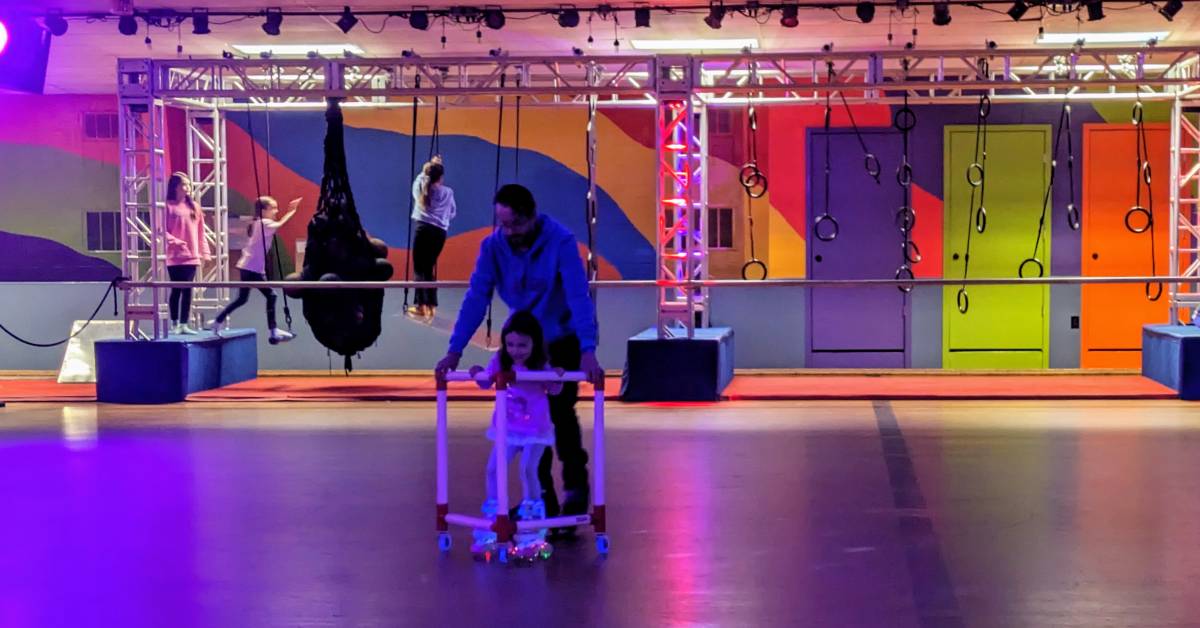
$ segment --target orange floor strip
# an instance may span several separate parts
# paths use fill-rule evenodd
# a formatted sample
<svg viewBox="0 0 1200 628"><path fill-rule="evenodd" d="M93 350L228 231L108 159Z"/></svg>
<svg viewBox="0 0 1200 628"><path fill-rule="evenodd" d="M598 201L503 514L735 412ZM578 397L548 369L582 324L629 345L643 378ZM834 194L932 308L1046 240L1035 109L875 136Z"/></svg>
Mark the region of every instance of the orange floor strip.
<svg viewBox="0 0 1200 628"><path fill-rule="evenodd" d="M859 374L849 375L737 375L723 396L730 400L1004 399L1176 399L1174 391L1139 375L886 375ZM191 395L190 401L430 401L434 399L434 383L430 376L409 376L331 377L327 376L281 376L262 378ZM11 402L58 401L95 401L95 386L90 384L60 384L48 379L0 379L0 400ZM466 384L451 386L451 398L461 400L487 400L494 394ZM610 399L619 399L620 378L610 377L606 385ZM585 385L584 395L592 394Z"/></svg>

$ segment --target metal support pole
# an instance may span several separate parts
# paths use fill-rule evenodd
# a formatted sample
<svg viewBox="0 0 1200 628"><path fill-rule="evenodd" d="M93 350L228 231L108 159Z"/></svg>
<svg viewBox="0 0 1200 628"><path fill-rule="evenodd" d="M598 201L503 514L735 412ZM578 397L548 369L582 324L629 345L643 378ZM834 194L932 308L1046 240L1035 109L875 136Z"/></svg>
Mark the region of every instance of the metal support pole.
<svg viewBox="0 0 1200 628"><path fill-rule="evenodd" d="M162 100L155 97L151 91L152 63L148 60L121 60L118 65L118 90L120 153L120 194L122 273L135 281L162 281L166 278L163 240L167 170L164 142L165 132L165 106ZM128 289L124 293L125 333L127 339L148 338L158 339L167 336L169 316L162 287ZM148 331L141 328L142 321L151 324Z"/></svg>
<svg viewBox="0 0 1200 628"><path fill-rule="evenodd" d="M205 281L228 281L230 263L228 201L228 182L224 116L218 108L212 106L205 109L189 108L186 113L186 138L188 162L188 173L193 185L193 194L200 206L205 217L204 236L208 241L214 259L202 263L198 276ZM229 290L225 288L199 290L193 301L193 312L200 317L214 317L229 300Z"/></svg>

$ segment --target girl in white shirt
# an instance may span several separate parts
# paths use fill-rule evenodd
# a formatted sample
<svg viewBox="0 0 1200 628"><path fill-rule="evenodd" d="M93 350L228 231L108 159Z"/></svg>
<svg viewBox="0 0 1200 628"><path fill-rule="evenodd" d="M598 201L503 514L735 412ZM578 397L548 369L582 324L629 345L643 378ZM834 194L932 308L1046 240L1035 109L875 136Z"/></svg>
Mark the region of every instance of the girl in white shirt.
<svg viewBox="0 0 1200 628"><path fill-rule="evenodd" d="M412 253L415 280L421 282L436 280L436 264L445 244L450 223L457 213L453 190L443 183L445 171L441 156L437 155L424 165L421 172L413 182L412 193L414 201L414 209L411 217L415 223ZM409 308L408 315L430 319L434 315L438 304L436 288L418 288L416 292L415 304Z"/></svg>
<svg viewBox="0 0 1200 628"><path fill-rule="evenodd" d="M276 231L289 221L296 212L302 199L295 199L290 202L288 211L281 219L276 220L279 210L277 201L268 195L255 200L255 218L247 228L248 241L237 264L241 281L266 281L266 269L267 255ZM276 296L271 288L258 288L266 299L267 320L270 331L269 342L273 344L290 341L294 335L277 327L276 314ZM225 326L225 322L229 315L248 301L251 288L240 288L236 299L227 305L208 327L213 331L218 332Z"/></svg>

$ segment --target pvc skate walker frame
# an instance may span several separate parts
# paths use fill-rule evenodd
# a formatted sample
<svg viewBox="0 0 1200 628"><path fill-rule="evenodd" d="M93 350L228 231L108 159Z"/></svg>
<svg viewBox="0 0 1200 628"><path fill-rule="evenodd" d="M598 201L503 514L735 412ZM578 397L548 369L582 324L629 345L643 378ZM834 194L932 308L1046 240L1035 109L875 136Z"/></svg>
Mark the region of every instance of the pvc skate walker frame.
<svg viewBox="0 0 1200 628"><path fill-rule="evenodd" d="M505 453L507 437L507 387L515 381L554 382L586 382L586 375L578 371L567 372L560 376L553 372L501 372L495 378L496 402L496 416L494 453L497 457L496 474L498 508L495 521L480 517L449 512L448 501L447 405L447 381L462 381L489 382L489 377L485 372L474 376L457 370L437 380L436 453L436 525L439 549L446 553L451 547L450 524L477 529L490 529L496 533L501 550L498 554L498 562L507 562L508 556L514 549L513 538L517 531L591 524L595 532L597 551L603 555L608 554L609 542L606 532L605 503L605 479L604 396L603 384L594 387L594 397L592 514L588 514L511 522L509 518L508 469Z"/></svg>

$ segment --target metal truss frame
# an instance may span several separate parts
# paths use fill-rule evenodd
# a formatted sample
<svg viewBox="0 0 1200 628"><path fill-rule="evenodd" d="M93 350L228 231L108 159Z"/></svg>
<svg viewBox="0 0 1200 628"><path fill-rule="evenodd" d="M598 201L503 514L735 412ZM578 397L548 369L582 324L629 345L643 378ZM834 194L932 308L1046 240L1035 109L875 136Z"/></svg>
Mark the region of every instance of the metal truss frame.
<svg viewBox="0 0 1200 628"><path fill-rule="evenodd" d="M230 277L229 267L230 255L228 236L229 231L228 198L229 194L226 147L226 130L222 111L215 107L204 108L189 108L186 112L187 171L193 186L193 195L201 207L205 220L204 231L214 259L202 264L197 278L206 281L228 281ZM193 302L193 310L201 317L216 315L229 300L229 289L225 288L197 289Z"/></svg>
<svg viewBox="0 0 1200 628"><path fill-rule="evenodd" d="M656 110L656 143L658 155L656 185L656 235L658 304L657 327L659 338L694 337L696 327L708 327L709 288L680 285L708 279L709 264L707 230L707 142L700 139L706 137L706 110L704 104L692 97L692 65L687 58L663 59Z"/></svg>
<svg viewBox="0 0 1200 628"><path fill-rule="evenodd" d="M1149 45L1090 49L1079 45L1053 48L843 51L675 56L635 55L592 56L339 58L277 59L122 59L118 64L122 138L123 269L133 279L161 281L165 270L159 245L166 176L163 109L169 104L204 113L189 113L189 170L203 185L213 221L208 227L219 260L217 274L228 267L228 184L225 172L223 109L324 107L327 98L341 98L345 107L404 107L436 97L450 106L494 106L496 97L520 95L527 106L654 107L657 113L657 273L659 336L693 335L695 327L708 325L709 289L692 287L708 280L706 111L711 106L743 106L751 97L758 105L820 103L827 92L843 93L850 102L892 102L907 96L912 103L974 103L983 92L998 102L1133 99L1174 101L1172 169L1171 270L1200 278L1199 172L1195 166L1200 145L1193 105L1200 89L1200 48ZM139 336L137 320L154 320L154 338L165 334L165 306L157 289L136 289L125 293L130 337ZM1184 306L1200 299L1172 284L1173 320ZM228 293L204 295L199 308L216 307ZM682 199L683 205L665 203L665 199Z"/></svg>
<svg viewBox="0 0 1200 628"><path fill-rule="evenodd" d="M345 98L347 106L404 105L414 97L439 96L454 105L482 102L477 97L519 95L530 105L588 104L588 96L600 96L600 106L627 105L654 107L663 76L659 69L663 58L684 59L692 67L692 91L701 99L718 103L750 96L797 103L819 100L827 90L846 90L847 99L877 101L908 95L917 101L972 101L981 89L990 91L994 100L1059 100L1065 95L1083 100L1117 97L1124 91L1141 92L1142 99L1172 98L1200 84L1200 48L1144 45L1139 47L999 49L901 50L803 53L750 53L680 57L645 55L510 57L408 57L396 59L155 59L148 87L160 98L216 101L226 107L235 99L290 104L322 104L327 97ZM762 81L752 86L748 79L752 64ZM828 62L835 66L832 79L826 71ZM502 83L501 77L520 78Z"/></svg>
<svg viewBox="0 0 1200 628"><path fill-rule="evenodd" d="M136 281L161 281L166 278L163 230L167 173L165 142L166 106L163 100L154 96L145 83L137 78L150 70L151 62L134 60L121 63L119 70L120 199L122 275ZM163 289L155 287L135 287L124 290L125 334L127 339L162 338L167 335L169 315Z"/></svg>
<svg viewBox="0 0 1200 628"><path fill-rule="evenodd" d="M1195 278L1200 282L1200 98L1184 97L1176 100L1172 109L1171 122L1171 203L1171 219L1169 225L1169 274ZM1194 322L1200 305L1200 283L1169 283L1170 323Z"/></svg>

